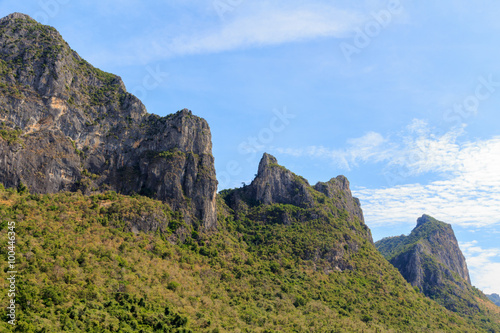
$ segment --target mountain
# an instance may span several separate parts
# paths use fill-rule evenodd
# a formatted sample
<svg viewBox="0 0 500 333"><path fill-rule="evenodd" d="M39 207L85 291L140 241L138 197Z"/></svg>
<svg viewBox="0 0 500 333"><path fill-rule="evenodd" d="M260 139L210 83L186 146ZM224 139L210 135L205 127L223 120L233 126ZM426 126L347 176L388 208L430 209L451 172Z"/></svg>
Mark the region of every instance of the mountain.
<svg viewBox="0 0 500 333"><path fill-rule="evenodd" d="M484 294L472 286L464 256L461 251L453 231L451 225L439 221L427 215L424 215L417 220L417 225L408 236L404 235L382 239L375 244L378 250L383 254L385 258L399 270L405 279L424 294L451 310L465 316L481 316L489 313L490 309L488 300Z"/></svg>
<svg viewBox="0 0 500 333"><path fill-rule="evenodd" d="M212 152L210 128L205 120L195 116L186 109L165 117L147 113L143 104L134 96L127 92L122 81L118 76L104 72L90 65L71 49L54 28L37 23L27 15L16 13L0 19L0 157L0 182L7 187L27 186L32 193L50 193L81 190L84 194L113 190L125 194L138 193L167 202L175 210L182 211L188 223L201 224L206 228L214 228L216 224L215 199L217 183Z"/></svg>
<svg viewBox="0 0 500 333"><path fill-rule="evenodd" d="M24 14L11 14L0 21L0 177L0 243L7 244L9 235L5 230L15 222L15 293L16 327L0 320L0 331L38 332L500 332L500 312L477 312L469 316L452 312L414 289L376 248L364 219L360 203L351 193L348 180L342 176L311 186L307 180L280 165L275 157L264 153L254 180L245 187L217 192L209 128L207 122L185 109L165 117L148 114L140 101L127 92L119 77L99 70L81 59L53 28L41 25ZM0 260L0 271L4 280L11 269L7 260ZM0 288L0 299L9 300L9 288ZM0 256L7 259L10 247L0 245ZM9 310L3 305L0 316L6 318Z"/></svg>
<svg viewBox="0 0 500 333"><path fill-rule="evenodd" d="M487 295L487 296L492 302L498 306L500 306L500 296L498 294L492 293L494 294Z"/></svg>
<svg viewBox="0 0 500 333"><path fill-rule="evenodd" d="M375 248L368 229L360 218L345 209L358 201L351 197L344 177L338 177L330 183L340 185L331 197L309 186L306 180L277 164L272 156L265 155L258 175L253 183L243 188L223 191L217 198L217 232L199 232L187 224L184 238L171 239L182 220L166 203L140 195L126 196L110 191L100 194L85 195L80 192L65 192L53 194L30 194L24 189L0 189L1 229L7 228L7 221L16 221L16 270L16 331L29 333L42 331L67 332L239 332L247 331L266 332L489 332L500 329L496 317L462 318L416 291ZM258 187L274 179L279 181L267 197L281 202L258 202L254 196ZM139 222L149 226L149 232L133 230L132 225ZM8 271L7 261L0 261L0 272ZM11 330L5 321L0 321L0 331ZM0 297L7 300L7 288L2 288ZM0 255L7 256L8 247L0 247ZM1 307L0 316L7 317L7 308ZM303 190L304 200L294 194ZM2 233L2 242L6 242L6 233ZM485 325L480 319L491 321Z"/></svg>
<svg viewBox="0 0 500 333"><path fill-rule="evenodd" d="M249 221L246 225L256 235L246 241L260 246L280 248L280 252L287 250L309 263L316 270L320 269L326 272L350 270L354 269L355 265L351 258L366 246L372 246L373 242L370 230L364 222L363 215L358 199L352 197L347 179L342 176L332 179L326 183L319 183L311 187L307 180L295 174L278 164L276 158L268 154L264 154L259 164L257 175L250 185L239 189L222 191L221 195L230 210L235 216L237 221ZM275 224L280 225L284 236L278 238L272 233L260 233L266 229L276 229ZM315 237L309 239L310 235L298 231L306 225L310 225ZM304 249L293 246L304 242Z"/></svg>

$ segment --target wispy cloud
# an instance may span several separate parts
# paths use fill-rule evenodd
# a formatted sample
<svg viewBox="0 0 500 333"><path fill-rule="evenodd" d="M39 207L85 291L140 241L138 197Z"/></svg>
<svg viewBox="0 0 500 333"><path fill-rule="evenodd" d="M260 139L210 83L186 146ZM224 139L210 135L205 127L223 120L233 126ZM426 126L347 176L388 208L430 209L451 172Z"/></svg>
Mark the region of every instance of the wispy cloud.
<svg viewBox="0 0 500 333"><path fill-rule="evenodd" d="M178 56L198 54L217 53L227 51L309 40L325 37L344 37L363 21L363 16L356 11L337 8L329 4L322 3L278 4L266 2L245 2L222 22L214 9L208 7L204 9L208 11L204 16L199 13L199 20L193 21L194 17L189 17L189 22L168 22L168 26L150 31L147 36L137 36L124 42L121 46L121 62L138 61L146 62ZM108 56L105 52L94 56L103 60ZM112 58L116 61L116 49ZM206 15L211 11L213 15Z"/></svg>
<svg viewBox="0 0 500 333"><path fill-rule="evenodd" d="M202 34L180 36L170 41L165 41L165 48L167 52L174 54L186 54L211 53L250 47L272 45L321 37L340 36L351 30L352 23L360 21L354 14L328 6L303 7L284 10L267 6L247 16L238 17L216 29Z"/></svg>
<svg viewBox="0 0 500 333"><path fill-rule="evenodd" d="M500 162L500 136L485 140L459 142L459 138L465 134L463 126L442 134L432 131L424 121L414 120L401 134L385 137L378 133L371 132L359 138L348 140L346 149L330 149L323 147L309 147L305 149L275 149L278 153L326 159L347 171L361 163L384 163L383 173L387 186L379 188L354 187L353 193L361 199L367 222L370 226L379 226L412 222L419 216L425 213L452 224L483 226L500 223L500 173L498 169ZM410 183L413 177L429 173L438 175L440 180L423 183Z"/></svg>
<svg viewBox="0 0 500 333"><path fill-rule="evenodd" d="M466 258L472 281L474 285L488 294L495 293L500 293L500 286L498 278L500 275L500 248L496 248L484 249L479 246L477 241L460 243L460 247Z"/></svg>
<svg viewBox="0 0 500 333"><path fill-rule="evenodd" d="M464 225L484 226L500 223L500 173L497 168L500 163L500 137L496 137L486 140L458 144L454 139L440 137L429 141L427 145L423 145L421 152L424 157L413 160L403 160L404 172L411 174L417 174L425 172L440 172L443 179L425 184L403 184L390 187L373 189L359 188L354 190L355 194L361 198L368 222L373 226L402 223L414 220L416 216L426 213L430 214L443 221ZM409 145L410 152L413 148Z"/></svg>
<svg viewBox="0 0 500 333"><path fill-rule="evenodd" d="M362 162L379 162L388 159L392 156L392 146L390 142L380 134L375 132L369 132L363 136L347 140L347 147L344 149L332 149L322 146L310 146L304 149L282 148L272 148L278 153L290 155L297 157L305 156L329 160L342 169L348 170Z"/></svg>

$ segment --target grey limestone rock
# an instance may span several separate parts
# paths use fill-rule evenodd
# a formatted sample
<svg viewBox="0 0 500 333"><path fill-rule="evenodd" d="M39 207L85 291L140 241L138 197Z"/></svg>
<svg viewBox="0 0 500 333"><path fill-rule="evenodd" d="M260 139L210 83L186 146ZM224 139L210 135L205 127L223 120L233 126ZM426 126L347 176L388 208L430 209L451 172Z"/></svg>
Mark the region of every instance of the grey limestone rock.
<svg viewBox="0 0 500 333"><path fill-rule="evenodd" d="M183 211L187 222L200 224L209 229L216 227L216 181L210 129L206 121L185 109L165 117L149 114L139 99L127 92L121 78L94 68L71 49L54 28L40 24L24 14L14 13L0 20L0 157L0 182L9 188L24 183L33 193L48 193L80 190L85 193L112 190L125 194L138 193L165 201L175 210Z"/></svg>

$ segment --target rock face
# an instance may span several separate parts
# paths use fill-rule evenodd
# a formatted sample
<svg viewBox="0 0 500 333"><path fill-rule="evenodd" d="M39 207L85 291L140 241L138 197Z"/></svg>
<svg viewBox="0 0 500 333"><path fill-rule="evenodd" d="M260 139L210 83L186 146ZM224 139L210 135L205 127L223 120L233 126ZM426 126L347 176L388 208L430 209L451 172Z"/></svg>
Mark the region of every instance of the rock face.
<svg viewBox="0 0 500 333"><path fill-rule="evenodd" d="M316 202L314 195L315 191L323 194L327 197L331 199L337 209L346 211L346 217L351 221L356 217L364 226L364 219L362 210L358 199L352 196L349 182L345 176L339 176L327 182L319 182L313 187L302 177L295 174L279 164L274 156L264 153L259 165L257 175L251 184L235 192L233 199L239 199L244 198L249 202L266 205L275 204L289 204L304 208L308 208L313 207Z"/></svg>
<svg viewBox="0 0 500 333"><path fill-rule="evenodd" d="M460 249L451 225L438 221L428 215L424 215L417 220L417 227L407 236L402 235L383 239L375 243L378 249L390 263L394 265L408 282L417 287L426 295L436 300L452 311L462 312L477 308L475 297L480 295L479 291L472 287L465 259Z"/></svg>
<svg viewBox="0 0 500 333"><path fill-rule="evenodd" d="M80 190L85 193L97 191L112 190L125 194L138 193L165 201L175 210L182 210L187 222L210 228L216 227L215 197L217 187L209 126L204 119L194 116L186 109L165 117L149 114L140 100L126 91L121 78L93 67L72 50L55 29L39 24L26 15L15 13L0 20L0 182L7 187L14 187L23 182L34 193L48 193Z"/></svg>
<svg viewBox="0 0 500 333"><path fill-rule="evenodd" d="M295 205L301 207L307 207L311 206L313 200L311 195L307 189L309 185L305 179L294 174L285 168L279 165L275 157L266 153L265 152L259 164L257 176L245 190L246 194L252 198L256 202L267 205L276 203L289 204Z"/></svg>
<svg viewBox="0 0 500 333"><path fill-rule="evenodd" d="M238 189L223 191L221 194L228 206L234 214L236 220L268 224L282 224L293 229L301 225L315 225L315 231L320 239L327 236L318 235L323 232L336 240L322 245L315 244L301 255L302 259L313 261L319 268L320 262L328 263L322 267L327 272L334 270L340 271L354 269L354 264L348 259L362 247L369 243L373 246L371 232L364 222L363 215L358 199L352 197L347 179L343 176L336 177L326 183L319 183L313 187L304 178L297 175L279 164L275 157L268 154L264 154L259 164L258 172L251 184Z"/></svg>
<svg viewBox="0 0 500 333"><path fill-rule="evenodd" d="M386 238L376 243L377 247L382 254L387 257L392 264L398 268L407 281L425 291L426 286L433 285L439 282L441 277L440 274L425 274L423 262L426 257L429 257L440 264L441 270L435 273L441 273L447 276L458 275L461 279L470 284L470 278L465 259L460 249L451 226L451 225L438 221L427 215L424 215L417 220L417 225L410 235L390 238Z"/></svg>
<svg viewBox="0 0 500 333"><path fill-rule="evenodd" d="M328 197L336 200L336 207L340 209L345 209L349 213L349 217L351 220L355 217L364 222L364 218L360 202L358 198L352 196L350 189L350 185L348 179L344 176L341 175L336 177L325 183L323 182L319 182L313 187L318 191L324 194Z"/></svg>

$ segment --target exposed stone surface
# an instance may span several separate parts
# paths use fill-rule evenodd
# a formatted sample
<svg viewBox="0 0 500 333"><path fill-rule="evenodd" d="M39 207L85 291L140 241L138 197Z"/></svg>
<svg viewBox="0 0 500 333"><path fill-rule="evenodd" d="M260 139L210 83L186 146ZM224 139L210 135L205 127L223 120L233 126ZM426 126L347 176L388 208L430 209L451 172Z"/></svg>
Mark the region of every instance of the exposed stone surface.
<svg viewBox="0 0 500 333"><path fill-rule="evenodd" d="M427 215L424 215L417 220L417 227L407 236L400 236L385 238L375 243L380 252L397 268L406 280L414 286L419 288L426 295L437 300L450 310L457 311L460 307L478 309L475 299L481 293L472 287L466 262L452 229L451 225L441 222Z"/></svg>
<svg viewBox="0 0 500 333"><path fill-rule="evenodd" d="M355 265L350 256L356 254L368 242L373 243L371 232L364 222L362 212L358 200L352 196L347 179L343 175L324 183L318 183L315 187L310 186L307 180L295 174L279 164L275 157L265 153L260 161L257 175L251 184L238 189L226 190L221 193L227 205L234 213L235 219L245 223L282 224L295 231L300 224L316 226L314 232L326 232L329 236L316 234L315 237L336 239L324 244L312 244L300 256L303 260L312 261L317 268L327 273L355 269Z"/></svg>
<svg viewBox="0 0 500 333"><path fill-rule="evenodd" d="M40 24L23 14L16 13L0 19L0 181L7 187L17 186L21 181L34 193L46 193L81 190L86 193L94 191L113 190L126 194L139 193L165 201L175 210L182 210L188 223L200 222L207 228L214 228L216 224L215 199L217 187L209 126L204 119L194 116L186 109L165 117L149 114L140 100L126 91L121 78L93 67L72 50L55 29Z"/></svg>
<svg viewBox="0 0 500 333"><path fill-rule="evenodd" d="M357 217L359 220L364 222L364 218L359 199L352 196L350 189L350 185L348 179L344 176L341 175L334 178L327 182L319 182L313 187L318 191L324 194L328 197L337 199L335 201L337 208L341 209L345 209L349 214L349 218Z"/></svg>
<svg viewBox="0 0 500 333"><path fill-rule="evenodd" d="M424 215L417 220L417 225L413 231L407 236L403 236L386 238L376 243L378 249L388 258L391 263L399 269L407 281L425 291L425 285L433 285L440 282L440 275L452 276L451 272L455 273L462 279L470 285L470 278L465 259L460 249L453 231L451 225L438 221L427 215ZM423 260L427 256L438 262L441 270L431 274L424 273Z"/></svg>
<svg viewBox="0 0 500 333"><path fill-rule="evenodd" d="M257 175L250 185L246 189L249 194L256 202L267 205L275 203L291 204L301 207L308 207L312 205L313 199L308 190L309 184L304 178L300 177L283 167L279 165L275 157L265 153L260 161Z"/></svg>
<svg viewBox="0 0 500 333"><path fill-rule="evenodd" d="M343 176L336 177L325 183L319 182L313 187L302 177L295 174L279 164L274 156L264 153L259 165L257 175L250 185L234 190L226 199L230 207L238 214L240 202L252 205L261 205L284 204L293 205L302 208L311 208L320 206L326 211L336 216L343 212L342 217L352 223L358 221L362 229L361 233L372 242L371 232L364 222L363 213L358 199L352 196L347 178ZM284 224L288 224L289 217L285 213L282 218ZM327 204L322 194L330 199Z"/></svg>

